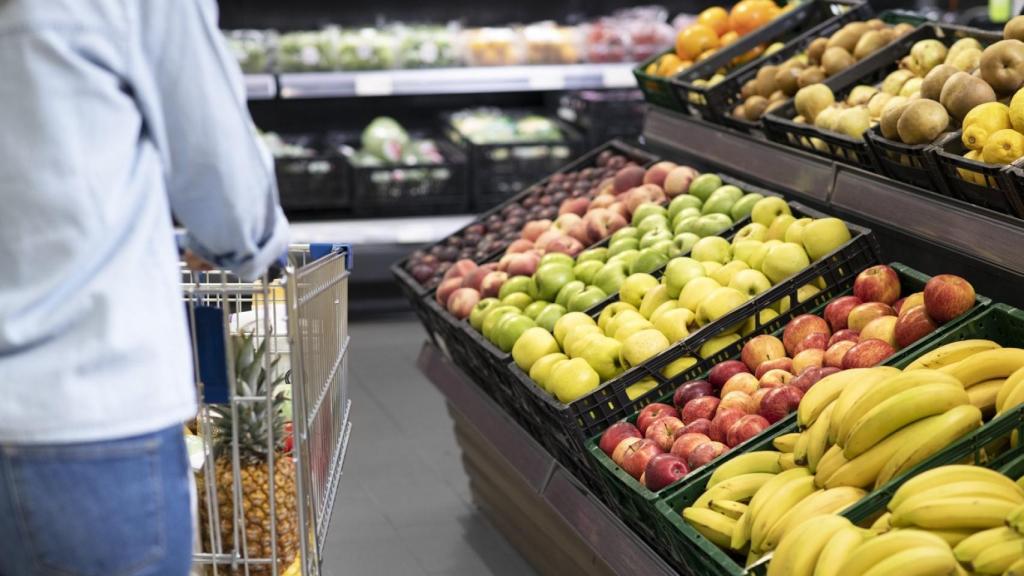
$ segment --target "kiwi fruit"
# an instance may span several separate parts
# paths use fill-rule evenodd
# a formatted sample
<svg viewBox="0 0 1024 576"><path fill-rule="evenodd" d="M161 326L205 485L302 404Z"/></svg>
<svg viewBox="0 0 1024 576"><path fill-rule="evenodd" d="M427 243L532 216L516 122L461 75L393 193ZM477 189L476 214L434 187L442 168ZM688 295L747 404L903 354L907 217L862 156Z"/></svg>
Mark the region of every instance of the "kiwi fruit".
<svg viewBox="0 0 1024 576"><path fill-rule="evenodd" d="M775 78L775 85L777 89L782 91L787 95L792 96L799 88L797 81L803 69L796 63L790 62L780 66Z"/></svg>
<svg viewBox="0 0 1024 576"><path fill-rule="evenodd" d="M807 51L808 62L812 64L820 64L823 55L828 46L828 39L821 37L814 39L808 46Z"/></svg>
<svg viewBox="0 0 1024 576"><path fill-rule="evenodd" d="M832 46L827 49L822 57L822 65L827 76L831 77L841 72L857 62L850 53L850 52L843 48L838 46Z"/></svg>
<svg viewBox="0 0 1024 576"><path fill-rule="evenodd" d="M1016 92L1024 82L1024 42L1012 39L997 42L989 46L983 51L980 61L980 69L982 73L982 78L1000 95L1007 96Z"/></svg>
<svg viewBox="0 0 1024 576"><path fill-rule="evenodd" d="M826 78L824 71L819 67L815 66L804 69L797 78L798 89L823 82Z"/></svg>
<svg viewBox="0 0 1024 576"><path fill-rule="evenodd" d="M920 91L922 97L930 100L939 101L942 89L948 79L960 71L950 64L942 64L932 69L924 79L922 83Z"/></svg>
<svg viewBox="0 0 1024 576"><path fill-rule="evenodd" d="M939 101L953 117L960 121L974 108L979 105L996 100L996 95L991 86L983 80L977 78L966 72L961 71L951 76L944 85L941 91Z"/></svg>
<svg viewBox="0 0 1024 576"><path fill-rule="evenodd" d="M757 94L761 96L768 97L777 89L775 83L775 77L778 71L778 66L766 65L760 68L756 76L757 86Z"/></svg>
<svg viewBox="0 0 1024 576"><path fill-rule="evenodd" d="M854 49L852 54L855 59L859 61L883 47L888 43L884 35L879 30L869 30L859 39Z"/></svg>
<svg viewBox="0 0 1024 576"><path fill-rule="evenodd" d="M883 108L880 119L880 129L884 137L888 139L895 140L899 140L898 127L898 120L911 101L906 98L898 96L893 96Z"/></svg>
<svg viewBox="0 0 1024 576"><path fill-rule="evenodd" d="M745 104L738 104L732 111L732 116L739 118L746 118L746 111Z"/></svg>
<svg viewBox="0 0 1024 576"><path fill-rule="evenodd" d="M746 119L752 121L757 121L762 117L769 103L768 99L759 95L757 96L753 96L744 103L745 115Z"/></svg>
<svg viewBox="0 0 1024 576"><path fill-rule="evenodd" d="M945 107L941 104L932 100L924 99L918 99L909 102L897 122L897 130L900 140L907 144L925 144L933 141L946 130L949 124L949 115Z"/></svg>
<svg viewBox="0 0 1024 576"><path fill-rule="evenodd" d="M852 53L861 37L861 34L854 30L845 27L831 36L828 41L826 47L826 53L828 48L838 47L843 49L848 53Z"/></svg>

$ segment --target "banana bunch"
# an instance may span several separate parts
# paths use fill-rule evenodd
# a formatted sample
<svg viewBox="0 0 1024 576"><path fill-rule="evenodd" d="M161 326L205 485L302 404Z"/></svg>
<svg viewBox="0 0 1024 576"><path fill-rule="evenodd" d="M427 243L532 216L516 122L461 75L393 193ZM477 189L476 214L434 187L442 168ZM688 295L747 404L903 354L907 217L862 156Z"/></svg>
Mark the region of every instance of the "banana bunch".
<svg viewBox="0 0 1024 576"><path fill-rule="evenodd" d="M965 340L943 346L924 355L908 366L906 370L929 369L939 370L960 380L968 394L970 403L980 409L987 418L1024 403L1024 371L1024 349L1014 348L1004 348L990 340Z"/></svg>

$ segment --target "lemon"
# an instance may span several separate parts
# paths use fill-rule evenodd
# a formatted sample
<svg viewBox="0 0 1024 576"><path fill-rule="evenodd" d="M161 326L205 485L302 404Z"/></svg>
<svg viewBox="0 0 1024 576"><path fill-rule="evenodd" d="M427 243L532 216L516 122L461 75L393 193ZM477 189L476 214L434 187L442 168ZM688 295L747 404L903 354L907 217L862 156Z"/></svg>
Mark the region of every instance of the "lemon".
<svg viewBox="0 0 1024 576"><path fill-rule="evenodd" d="M999 130L1011 128L1010 113L1010 108L1000 102L988 102L975 107L964 117L962 138L963 144L971 150L982 150L989 136Z"/></svg>
<svg viewBox="0 0 1024 576"><path fill-rule="evenodd" d="M990 134L982 151L982 158L985 163L994 164L1009 164L1024 155L1024 135L1012 129L1003 129Z"/></svg>
<svg viewBox="0 0 1024 576"><path fill-rule="evenodd" d="M957 168L957 171L961 178L966 181L971 183L983 185L985 184L984 176L980 173L962 168ZM981 151L975 150L969 150L964 156L967 160L982 162Z"/></svg>
<svg viewBox="0 0 1024 576"><path fill-rule="evenodd" d="M1020 131L1024 131L1024 88L1015 93L1011 100L1009 108L1009 115L1011 123L1014 129Z"/></svg>

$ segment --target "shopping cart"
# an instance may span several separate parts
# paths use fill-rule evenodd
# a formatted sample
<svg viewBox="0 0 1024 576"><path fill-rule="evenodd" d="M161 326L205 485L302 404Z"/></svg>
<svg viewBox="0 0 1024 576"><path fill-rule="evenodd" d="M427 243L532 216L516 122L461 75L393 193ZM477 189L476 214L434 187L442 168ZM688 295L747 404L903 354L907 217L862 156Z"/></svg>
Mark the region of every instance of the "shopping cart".
<svg viewBox="0 0 1024 576"><path fill-rule="evenodd" d="M291 247L284 265L271 270L260 282L243 282L232 273L220 270L195 272L181 265L182 283L190 327L200 412L187 431L196 476L198 521L193 562L195 574L319 576L325 541L351 430L348 384L348 279L351 267L351 249L343 245L301 245Z"/></svg>

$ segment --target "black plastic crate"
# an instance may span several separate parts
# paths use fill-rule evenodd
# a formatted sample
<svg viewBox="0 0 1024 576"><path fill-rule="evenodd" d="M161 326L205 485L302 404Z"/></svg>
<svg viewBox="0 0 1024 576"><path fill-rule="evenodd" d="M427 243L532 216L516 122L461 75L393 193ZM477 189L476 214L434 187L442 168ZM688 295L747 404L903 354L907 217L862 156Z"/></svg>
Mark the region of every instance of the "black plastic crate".
<svg viewBox="0 0 1024 576"><path fill-rule="evenodd" d="M814 0L794 10L794 18L790 21L791 27L775 39L787 41L785 47L772 54L760 57L732 71L720 82L712 86L695 84L699 80L707 80L720 69L727 66L732 59L723 54L717 54L691 67L670 82L679 100L693 115L743 131L748 132L759 124L733 117L731 111L740 101L739 94L743 84L755 76L762 66L778 64L801 52L816 38L831 34L850 22L872 18L873 11L867 2L844 0Z"/></svg>
<svg viewBox="0 0 1024 576"><path fill-rule="evenodd" d="M563 137L558 141L543 140L488 143L476 143L459 132L452 124L450 115L445 122L445 132L449 139L464 151L469 165L470 206L477 211L486 210L505 201L519 193L531 183L557 170L585 150L582 136L572 125L554 118Z"/></svg>
<svg viewBox="0 0 1024 576"><path fill-rule="evenodd" d="M933 149L936 144L927 144L911 145L885 138L881 133L879 126L874 126L865 133L865 139L874 153L882 172L893 179L947 196L951 196L937 166ZM939 142L945 141L949 134L940 137Z"/></svg>
<svg viewBox="0 0 1024 576"><path fill-rule="evenodd" d="M961 132L958 131L932 150L933 158L938 172L952 196L972 204L1015 217L1024 218L1024 201L1021 171L1019 167L987 164L983 162L967 159L962 155L968 150L961 141Z"/></svg>
<svg viewBox="0 0 1024 576"><path fill-rule="evenodd" d="M642 133L646 109L642 92L635 89L625 90L588 90L563 94L560 98L557 113L560 119L572 124L580 130L588 147L593 147L613 138L634 139Z"/></svg>
<svg viewBox="0 0 1024 576"><path fill-rule="evenodd" d="M602 383L596 390L568 405L563 404L539 387L512 362L507 367L520 381L520 415L535 422L527 428L537 431L534 438L562 463L582 475L581 479L596 484L596 479L589 479L590 465L585 446L588 439L657 398L665 396L682 382L720 362L736 356L745 342L756 335L770 334L782 328L794 317L812 310L847 290L861 270L882 261L878 242L870 230L847 222L852 239L841 247L716 321L703 327L643 364L632 368L617 378ZM701 346L721 333L723 328L749 320L753 320L753 327L739 340L705 359L699 352ZM694 357L698 362L674 378L666 378L661 372L671 363L685 357ZM757 313L780 300L788 301L789 309L767 322L762 322ZM625 391L629 386L651 377L657 385L639 398L630 399ZM800 286L819 282L820 291L801 301L796 297ZM795 214L818 218L826 215L796 203L789 203Z"/></svg>
<svg viewBox="0 0 1024 576"><path fill-rule="evenodd" d="M280 139L286 143L305 147L314 151L313 156L275 157L274 164L281 205L287 211L330 210L349 208L351 202L350 188L347 186L348 168L344 158L324 143L320 137L312 135L282 135Z"/></svg>

